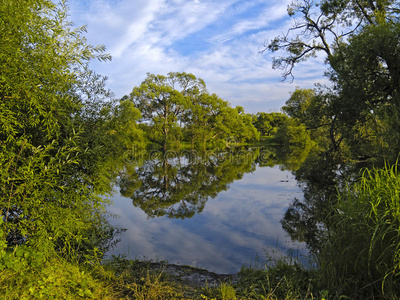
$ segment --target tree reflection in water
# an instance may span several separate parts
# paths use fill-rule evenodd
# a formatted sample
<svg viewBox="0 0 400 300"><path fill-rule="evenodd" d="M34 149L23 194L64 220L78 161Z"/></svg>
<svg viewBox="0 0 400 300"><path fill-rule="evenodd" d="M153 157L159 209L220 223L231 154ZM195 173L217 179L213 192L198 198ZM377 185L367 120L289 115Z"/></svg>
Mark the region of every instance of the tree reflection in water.
<svg viewBox="0 0 400 300"><path fill-rule="evenodd" d="M125 171L120 174L119 186L122 195L131 198L134 206L139 207L151 218L163 216L183 219L192 217L195 213L201 213L208 199L216 197L219 192L226 190L233 181L241 179L243 174L254 171L256 166L255 161L261 152L257 150L244 150L204 153L200 155L195 152L184 152L180 154L173 152L154 152L149 154L150 158L138 167L126 166Z"/></svg>
<svg viewBox="0 0 400 300"><path fill-rule="evenodd" d="M302 186L304 197L302 200L298 199L294 199L281 221L282 226L292 239L298 241L306 243L310 251L317 253L320 251L327 233L327 231L331 226L329 219L335 212L332 207L337 202L338 193L344 189L348 183L358 179L360 168L366 165L348 163L344 164L340 156L333 152L321 153L315 151L311 151L295 173L296 179Z"/></svg>
<svg viewBox="0 0 400 300"><path fill-rule="evenodd" d="M310 249L318 252L318 246L324 226L323 222L326 216L328 204L336 190L337 174L334 169L335 162L327 159L322 161L309 147L293 147L289 148L274 147L223 151L211 151L204 153L199 153L190 151L178 153L174 152L146 152L147 159L142 159L139 166L135 163L127 164L119 177L120 192L124 197L131 198L134 206L139 207L151 218L164 216L182 219L193 217L197 213L202 213L207 201L216 197L220 192L228 189L230 184L236 180L240 180L245 173L254 171L256 167L272 167L278 164L281 169L293 171L299 181L304 183L304 200L294 199L281 221L283 227L293 240L307 243Z"/></svg>

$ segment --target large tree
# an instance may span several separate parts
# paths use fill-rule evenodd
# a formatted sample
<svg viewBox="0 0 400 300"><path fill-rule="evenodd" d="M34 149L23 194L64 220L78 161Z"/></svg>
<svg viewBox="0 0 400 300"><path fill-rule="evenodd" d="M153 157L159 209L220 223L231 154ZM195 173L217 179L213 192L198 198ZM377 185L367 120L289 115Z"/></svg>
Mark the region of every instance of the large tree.
<svg viewBox="0 0 400 300"><path fill-rule="evenodd" d="M182 135L191 144L192 148L201 148L205 150L208 146L217 147L225 147L231 141L243 142L258 139L259 134L254 127L250 115L245 114L242 107L231 107L229 102L222 99L214 94L210 95L207 91L204 81L191 74L183 73L170 73L166 76L149 74L140 86L134 88L130 95L123 98L132 100L135 105L142 113L143 127L147 129L149 140L161 145L164 151L168 150L168 145L172 139L180 140Z"/></svg>
<svg viewBox="0 0 400 300"><path fill-rule="evenodd" d="M326 126L331 142L331 150L347 149L345 155L353 159L364 159L368 157L380 158L384 157L392 159L396 157L400 147L393 137L397 135L400 127L399 110L399 80L400 61L398 40L400 35L398 2L394 1L375 1L353 0L318 1L301 0L292 2L288 10L289 14L296 19L294 25L286 35L277 37L268 45L268 49L274 52L285 52L282 56L275 58L274 66L284 68L284 77L293 76L293 69L296 64L320 53L324 53L329 69L327 74L332 83L332 87L316 90L316 96L311 98L315 103L306 109L309 116L313 115L318 122L313 122L312 127ZM286 105L289 112L294 112L296 102Z"/></svg>
<svg viewBox="0 0 400 300"><path fill-rule="evenodd" d="M0 216L1 230L0 253L4 248L24 244L51 254L51 249L78 249L87 231L95 228L95 224L100 225L101 219L100 211L104 200L99 194L110 192L110 186L107 181L106 170L97 166L107 149L107 140L98 141L99 134L109 132L107 106L102 102L111 98L105 87L105 80L89 69L89 62L94 59L107 60L111 57L104 53L104 46L91 46L84 37L85 27L74 29L68 20L66 3L55 4L47 0L5 0L0 2L0 162Z"/></svg>
<svg viewBox="0 0 400 300"><path fill-rule="evenodd" d="M180 131L180 121L183 122L184 111L189 108L194 99L193 98L199 97L205 90L205 84L203 80L196 78L193 74L172 72L165 76L161 75L147 74L147 77L140 86L134 88L129 97L134 103L137 108L142 112L142 121L150 122L154 130L150 137L151 141L161 144L165 152L171 137L171 131L175 130Z"/></svg>

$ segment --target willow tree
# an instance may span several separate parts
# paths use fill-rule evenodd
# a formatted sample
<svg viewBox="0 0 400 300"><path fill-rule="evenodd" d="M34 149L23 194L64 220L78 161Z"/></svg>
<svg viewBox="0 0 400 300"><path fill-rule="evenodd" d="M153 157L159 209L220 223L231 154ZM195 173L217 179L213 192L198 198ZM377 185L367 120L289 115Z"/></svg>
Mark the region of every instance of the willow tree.
<svg viewBox="0 0 400 300"><path fill-rule="evenodd" d="M100 211L104 200L96 195L110 191L105 176L96 166L96 158L101 151L93 140L99 135L92 131L96 126L89 126L101 109L94 109L111 96L104 87L105 79L89 69L89 62L94 59L102 61L110 60L110 56L104 53L104 46L91 46L84 37L85 27L74 29L68 20L66 3L55 4L51 1L43 0L5 0L0 2L0 161L1 167L0 172L0 221L1 225L0 238L1 265L6 258L3 251L16 246L30 247L48 254L54 250L71 249L72 244L77 245L83 241L86 232L94 227L101 219Z"/></svg>
<svg viewBox="0 0 400 300"><path fill-rule="evenodd" d="M189 108L194 97L202 93L205 89L205 84L203 80L197 79L194 75L186 73L176 73L172 72L165 76L161 75L147 74L147 78L142 82L140 86L134 88L129 97L142 114L142 121L146 122L150 122L151 126L150 141L160 144L165 152L171 139L171 132L178 131L175 135L180 135L181 126L185 110Z"/></svg>

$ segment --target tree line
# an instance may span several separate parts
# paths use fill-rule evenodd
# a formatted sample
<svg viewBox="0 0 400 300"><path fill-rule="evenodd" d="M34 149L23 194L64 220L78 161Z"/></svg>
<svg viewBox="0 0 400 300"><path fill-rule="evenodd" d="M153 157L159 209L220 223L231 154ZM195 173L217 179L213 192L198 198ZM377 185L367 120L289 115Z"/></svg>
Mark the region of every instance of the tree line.
<svg viewBox="0 0 400 300"><path fill-rule="evenodd" d="M128 95L122 97L121 103L132 102L142 115L138 120L139 126L148 142L152 145L160 148L165 151L172 148L190 147L192 149L198 149L205 150L211 148L224 148L258 141L262 136L273 137L277 134L279 128L288 121L289 117L282 113L270 113L260 112L256 114L245 113L244 109L240 106L232 107L228 101L222 99L216 95L208 92L204 81L192 74L181 72L171 72L166 75L147 74L147 78Z"/></svg>

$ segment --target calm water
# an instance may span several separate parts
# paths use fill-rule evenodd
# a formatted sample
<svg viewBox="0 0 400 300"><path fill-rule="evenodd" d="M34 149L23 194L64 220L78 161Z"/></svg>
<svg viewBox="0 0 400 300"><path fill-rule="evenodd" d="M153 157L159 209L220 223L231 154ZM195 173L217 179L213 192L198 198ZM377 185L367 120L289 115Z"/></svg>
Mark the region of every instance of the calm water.
<svg viewBox="0 0 400 300"><path fill-rule="evenodd" d="M243 265L253 264L257 256L262 260L266 258L265 252L287 253L289 249L304 249L302 244L291 241L280 225L280 221L293 198L302 198L303 194L290 171L282 171L278 165L271 167L262 167L256 161L259 153L243 162L235 158L228 160L205 159L192 164L186 159L171 158L165 161L159 160L149 161L120 180L123 196L118 193L113 198L114 204L107 209L120 217L109 219L111 223L127 229L120 237L121 241L114 250L106 253L110 255L124 254L129 258L141 258L166 260L170 263L185 264L203 268L219 273L237 273ZM155 187L159 183L163 188Z"/></svg>

